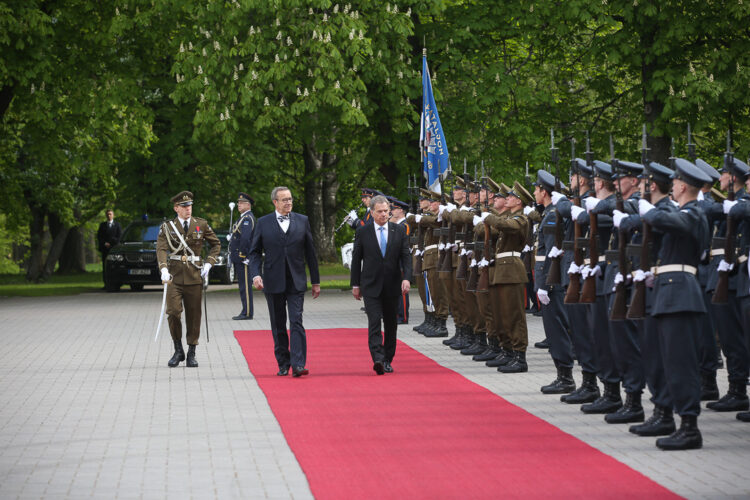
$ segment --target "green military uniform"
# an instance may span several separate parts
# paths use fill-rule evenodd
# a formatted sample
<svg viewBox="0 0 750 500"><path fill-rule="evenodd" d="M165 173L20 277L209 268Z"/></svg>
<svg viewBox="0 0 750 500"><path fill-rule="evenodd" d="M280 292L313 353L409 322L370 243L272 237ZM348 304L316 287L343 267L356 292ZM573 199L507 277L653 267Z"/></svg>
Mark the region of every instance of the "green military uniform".
<svg viewBox="0 0 750 500"><path fill-rule="evenodd" d="M160 269L166 268L173 279L168 285L166 311L171 335L176 345L181 342L182 336L181 314L184 306L186 319L186 335L188 346L198 345L200 331L202 286L201 270L203 263L201 256L205 241L210 245L209 254L205 261L213 266L221 248L220 241L206 220L191 216L187 233L177 217L172 221L163 223L157 238L156 254ZM182 192L172 199L175 204L192 202L192 193Z"/></svg>

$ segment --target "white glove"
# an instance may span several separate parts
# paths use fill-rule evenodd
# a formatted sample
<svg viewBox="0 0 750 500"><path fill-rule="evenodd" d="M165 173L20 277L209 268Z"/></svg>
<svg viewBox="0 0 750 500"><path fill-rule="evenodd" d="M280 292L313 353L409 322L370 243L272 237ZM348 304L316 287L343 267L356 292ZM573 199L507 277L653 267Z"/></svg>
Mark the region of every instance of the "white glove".
<svg viewBox="0 0 750 500"><path fill-rule="evenodd" d="M578 219L580 215L581 214L586 212L586 209L572 204L571 208L571 212L572 218L574 221Z"/></svg>
<svg viewBox="0 0 750 500"><path fill-rule="evenodd" d="M602 272L601 267L598 265L596 265L596 266L590 269L589 275L592 276L596 277L601 276Z"/></svg>
<svg viewBox="0 0 750 500"><path fill-rule="evenodd" d="M477 264L478 267L481 268L487 267L489 264L489 263L486 259L482 258Z"/></svg>
<svg viewBox="0 0 750 500"><path fill-rule="evenodd" d="M477 265L476 259L472 258L470 263L470 267L476 267Z"/></svg>
<svg viewBox="0 0 750 500"><path fill-rule="evenodd" d="M614 284L617 285L620 283L624 282L627 284L631 283L632 275L628 273L627 277L623 277L623 276L619 271L615 276L614 280Z"/></svg>
<svg viewBox="0 0 750 500"><path fill-rule="evenodd" d="M723 259L719 262L718 271L723 272L727 272L731 271L734 267L734 263L730 264Z"/></svg>
<svg viewBox="0 0 750 500"><path fill-rule="evenodd" d="M465 205L462 205L460 209L460 211L471 211L474 209L471 207L469 207Z"/></svg>
<svg viewBox="0 0 750 500"><path fill-rule="evenodd" d="M449 213L450 213L458 208L457 207L456 205L452 203L448 203L445 208L448 212Z"/></svg>
<svg viewBox="0 0 750 500"><path fill-rule="evenodd" d="M227 241L231 241L232 234L230 233L229 232L226 236Z"/></svg>
<svg viewBox="0 0 750 500"><path fill-rule="evenodd" d="M580 267L575 264L575 262L571 262L571 264L568 270L568 274L579 274L583 268L585 266L580 266Z"/></svg>
<svg viewBox="0 0 750 500"><path fill-rule="evenodd" d="M655 208L653 204L650 203L646 200L642 198L638 200L639 211L639 215L643 216L651 210Z"/></svg>
<svg viewBox="0 0 750 500"><path fill-rule="evenodd" d="M539 300L543 305L547 305L550 303L550 299L547 290L543 289L540 288L537 292L537 296Z"/></svg>
<svg viewBox="0 0 750 500"><path fill-rule="evenodd" d="M636 282L645 281L646 286L652 288L654 284L654 274L650 271L645 272L639 269L638 269L633 272L633 281Z"/></svg>
<svg viewBox="0 0 750 500"><path fill-rule="evenodd" d="M418 214L416 216L415 214L415 219L416 223L420 223L422 216L423 215Z"/></svg>
<svg viewBox="0 0 750 500"><path fill-rule="evenodd" d="M555 258L563 254L563 250L559 249L555 246L553 246L550 250L548 254L549 259L550 258Z"/></svg>
<svg viewBox="0 0 750 500"><path fill-rule="evenodd" d="M527 245L525 245L524 250L523 248L522 253L524 253L532 251L534 249L531 246Z"/></svg>
<svg viewBox="0 0 750 500"><path fill-rule="evenodd" d="M534 209L533 207L529 206L525 206L523 209L523 214L528 216Z"/></svg>
<svg viewBox="0 0 750 500"><path fill-rule="evenodd" d="M480 216L480 217L483 222L490 214L490 212L482 212Z"/></svg>
<svg viewBox="0 0 750 500"><path fill-rule="evenodd" d="M731 201L727 199L723 201L723 213L728 214L732 207L738 203L738 201Z"/></svg>
<svg viewBox="0 0 750 500"><path fill-rule="evenodd" d="M249 266L249 259L244 259L242 262L244 265Z"/></svg>
<svg viewBox="0 0 750 500"><path fill-rule="evenodd" d="M592 210L597 206L600 201L600 200L594 197L588 197L584 199L584 203L586 210L590 212Z"/></svg>
<svg viewBox="0 0 750 500"><path fill-rule="evenodd" d="M210 263L204 263L204 264L201 271L201 277L206 277L208 274L212 266Z"/></svg>
<svg viewBox="0 0 750 500"><path fill-rule="evenodd" d="M483 220L480 216L476 215L473 218L473 225L476 226L480 224Z"/></svg>
<svg viewBox="0 0 750 500"><path fill-rule="evenodd" d="M356 220L358 218L357 214L355 210L351 210L347 215L348 218L352 220Z"/></svg>
<svg viewBox="0 0 750 500"><path fill-rule="evenodd" d="M443 211L446 209L446 205L442 205L441 203L438 208L438 215L442 215Z"/></svg>
<svg viewBox="0 0 750 500"><path fill-rule="evenodd" d="M551 196L552 204L555 205L562 199L566 197L562 194L556 191L552 191Z"/></svg>
<svg viewBox="0 0 750 500"><path fill-rule="evenodd" d="M406 220L407 219L409 218L414 214L412 214L409 212L408 211L405 215Z"/></svg>
<svg viewBox="0 0 750 500"><path fill-rule="evenodd" d="M582 274L582 279L587 279L589 274L590 274L591 269L589 265L584 265L584 266L580 268L581 276Z"/></svg>
<svg viewBox="0 0 750 500"><path fill-rule="evenodd" d="M438 250L441 251L445 250L445 245L443 243L439 243L438 246Z"/></svg>
<svg viewBox="0 0 750 500"><path fill-rule="evenodd" d="M165 267L161 269L161 279L162 283L171 281L172 277L169 273L167 268Z"/></svg>
<svg viewBox="0 0 750 500"><path fill-rule="evenodd" d="M705 197L702 191L699 191L697 197L697 201L704 201Z"/></svg>
<svg viewBox="0 0 750 500"><path fill-rule="evenodd" d="M624 219L628 217L628 214L627 214L616 209L613 212L613 223L615 227L619 228L622 221Z"/></svg>

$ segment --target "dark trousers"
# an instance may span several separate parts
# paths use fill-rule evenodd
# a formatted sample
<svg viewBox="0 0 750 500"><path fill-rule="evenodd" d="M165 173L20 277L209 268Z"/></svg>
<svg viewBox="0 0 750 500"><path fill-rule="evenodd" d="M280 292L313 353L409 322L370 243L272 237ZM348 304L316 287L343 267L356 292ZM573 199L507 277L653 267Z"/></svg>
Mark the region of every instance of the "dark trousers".
<svg viewBox="0 0 750 500"><path fill-rule="evenodd" d="M701 372L713 374L719 369L718 352L718 348L716 340L716 331L713 318L713 311L711 305L712 294L706 293L704 288L703 298L707 313L701 316L700 341L699 352Z"/></svg>
<svg viewBox="0 0 750 500"><path fill-rule="evenodd" d="M563 287L558 285L548 286L548 294L550 302L542 307L542 316L545 333L549 343L549 352L557 368L573 368L573 353L571 341L568 331L568 319L564 305L564 295L565 291Z"/></svg>
<svg viewBox="0 0 750 500"><path fill-rule="evenodd" d="M594 341L598 371L598 375L602 382L615 383L619 383L621 379L620 374L616 367L612 349L611 335L609 329L609 320L607 308L608 296L597 295L596 300L591 306L591 314L590 318Z"/></svg>
<svg viewBox="0 0 750 500"><path fill-rule="evenodd" d="M673 408L673 402L667 386L666 376L663 365L660 338L658 332L657 318L647 315L643 322L641 330L641 344L643 356L644 369L647 386L652 395L651 400L655 405L668 408Z"/></svg>
<svg viewBox="0 0 750 500"><path fill-rule="evenodd" d="M573 347L579 364L583 372L593 373L597 373L597 367L594 346L593 334L589 318L591 308L586 304L566 304L565 306L570 324L570 330L573 343Z"/></svg>
<svg viewBox="0 0 750 500"><path fill-rule="evenodd" d="M274 352L279 368L286 368L290 366L304 367L306 363L306 335L302 320L304 297L304 292L289 291L283 293L273 294L265 293L268 306L274 343ZM289 317L289 335L286 327L287 317L287 309ZM287 286L288 291L293 289L292 287Z"/></svg>
<svg viewBox="0 0 750 500"><path fill-rule="evenodd" d="M722 350L725 356L729 382L746 383L750 370L750 358L747 341L744 331L739 301L734 290L729 290L728 304L711 304L713 310Z"/></svg>
<svg viewBox="0 0 750 500"><path fill-rule="evenodd" d="M398 295L394 296L386 296L372 297L364 296L365 309L368 319L368 343L370 352L373 362L392 362L395 355L397 335L397 324L396 319L399 301L402 297ZM381 334L381 321L383 329Z"/></svg>
<svg viewBox="0 0 750 500"><path fill-rule="evenodd" d="M238 278L239 291L242 305L242 309L240 315L245 315L251 317L254 315L253 302L251 290L253 286L248 286L249 281L248 276L248 271L247 266L240 262L234 264L235 274Z"/></svg>
<svg viewBox="0 0 750 500"><path fill-rule="evenodd" d="M611 334L612 344L612 349L617 369L621 376L624 390L629 393L641 393L645 385L645 375L641 353L640 340L637 325L634 320L624 319L626 320L610 321L609 325Z"/></svg>
<svg viewBox="0 0 750 500"><path fill-rule="evenodd" d="M657 316L657 330L660 343L663 366L669 391L673 404L674 411L681 416L689 415L696 416L700 414L700 406L701 384L698 353L700 318L700 313L691 313L683 312Z"/></svg>

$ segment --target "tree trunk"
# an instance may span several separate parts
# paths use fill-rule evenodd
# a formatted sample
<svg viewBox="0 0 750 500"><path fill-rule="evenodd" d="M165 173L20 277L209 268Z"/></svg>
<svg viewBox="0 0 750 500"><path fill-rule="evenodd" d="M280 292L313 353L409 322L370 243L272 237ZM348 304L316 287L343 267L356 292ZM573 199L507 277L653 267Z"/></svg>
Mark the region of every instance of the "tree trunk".
<svg viewBox="0 0 750 500"><path fill-rule="evenodd" d="M646 62L652 49L653 43L655 36L654 32L641 33L641 56L643 61L642 66L642 76L641 85L643 96L643 104L644 118L647 125L647 130L653 130L653 124L660 118L664 108L664 103L657 94L649 96L648 88L655 72L658 68L656 61ZM671 138L666 136L657 136L649 134L647 143L650 149L649 160L654 161L669 166L669 159L671 155Z"/></svg>
<svg viewBox="0 0 750 500"><path fill-rule="evenodd" d="M31 219L29 225L29 236L30 252L26 277L27 281L38 282L42 274L43 242L44 237L45 213L43 208L35 204L30 204ZM26 200L31 199L27 193Z"/></svg>
<svg viewBox="0 0 750 500"><path fill-rule="evenodd" d="M48 213L48 219L50 228L50 232L52 236L52 241L40 279L46 281L52 274L63 250L65 242L69 233L70 228L63 224L54 213Z"/></svg>
<svg viewBox="0 0 750 500"><path fill-rule="evenodd" d="M64 242L59 261L58 274L70 274L85 273L86 269L86 264L84 240L80 225L70 228L70 229Z"/></svg>
<svg viewBox="0 0 750 500"><path fill-rule="evenodd" d="M333 236L335 225L336 191L338 183L334 166L338 161L335 155L317 152L315 148L315 138L303 145L303 150L305 173L304 178L305 200L305 209L310 222L312 232L319 260L326 262L334 262L338 259Z"/></svg>

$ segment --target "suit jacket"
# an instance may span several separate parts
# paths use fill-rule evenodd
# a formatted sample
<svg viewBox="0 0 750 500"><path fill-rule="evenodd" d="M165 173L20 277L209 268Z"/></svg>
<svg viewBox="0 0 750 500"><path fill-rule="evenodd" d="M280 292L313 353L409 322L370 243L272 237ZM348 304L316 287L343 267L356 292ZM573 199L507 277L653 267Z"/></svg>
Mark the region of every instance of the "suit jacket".
<svg viewBox="0 0 750 500"><path fill-rule="evenodd" d="M290 212L290 222L286 234L281 228L274 212L258 218L253 234L249 255L251 276L263 276L264 293L304 292L307 288L307 278L305 268L305 261L310 271L311 284L320 284L320 279L317 259L308 218L301 214ZM293 283L293 290L286 290L286 269L288 265ZM261 271L261 261L263 266Z"/></svg>
<svg viewBox="0 0 750 500"><path fill-rule="evenodd" d="M114 246L118 244L122 234L122 228L118 221L113 221L112 227L109 227L108 221L100 223L97 233L98 247L101 252L109 251ZM105 244L106 242L110 243L110 247L106 249Z"/></svg>
<svg viewBox="0 0 750 500"><path fill-rule="evenodd" d="M203 283L200 274L203 261L193 262L170 259L169 257L172 252L171 247L180 247L180 241L171 224L164 222L161 227L157 239L156 252L159 269L166 267L171 275L175 284L186 285L194 285ZM205 241L210 244L209 254L204 261L214 265L221 249L220 241L205 219L192 216L186 234L177 217L173 218L174 226L196 256L200 257ZM175 255L189 257L191 253L184 249Z"/></svg>
<svg viewBox="0 0 750 500"><path fill-rule="evenodd" d="M384 296L401 296L401 281L411 279L412 265L409 249L409 240L404 226L390 222L387 224L388 236L385 257L381 252L380 245L373 223L357 228L352 255L350 283L352 287L359 286L363 296L373 297Z"/></svg>

